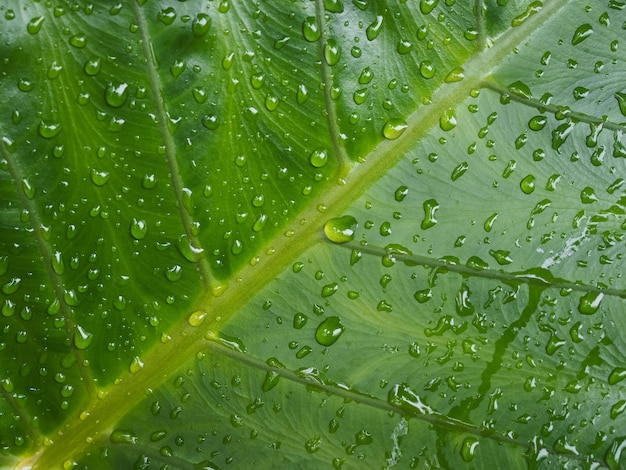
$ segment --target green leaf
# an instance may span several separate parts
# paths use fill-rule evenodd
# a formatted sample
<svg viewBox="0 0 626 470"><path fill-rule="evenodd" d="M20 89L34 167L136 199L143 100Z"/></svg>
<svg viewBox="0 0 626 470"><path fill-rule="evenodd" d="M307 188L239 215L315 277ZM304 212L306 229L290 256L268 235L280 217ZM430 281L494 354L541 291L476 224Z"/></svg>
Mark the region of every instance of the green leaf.
<svg viewBox="0 0 626 470"><path fill-rule="evenodd" d="M623 253L626 228L624 39L626 3L616 0L587 3L576 0L400 1L334 0L263 2L127 0L113 4L0 0L0 102L0 411L0 465L8 468L620 468L624 466L626 388Z"/></svg>

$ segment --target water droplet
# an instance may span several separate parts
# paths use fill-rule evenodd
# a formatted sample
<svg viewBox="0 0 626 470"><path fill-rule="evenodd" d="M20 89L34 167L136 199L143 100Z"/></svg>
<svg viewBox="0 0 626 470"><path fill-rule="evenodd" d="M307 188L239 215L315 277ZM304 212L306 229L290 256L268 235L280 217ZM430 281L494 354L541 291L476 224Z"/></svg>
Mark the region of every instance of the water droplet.
<svg viewBox="0 0 626 470"><path fill-rule="evenodd" d="M324 232L327 238L332 242L341 244L349 242L353 240L355 235L355 232L358 226L358 221L352 216L347 215L331 219L324 225Z"/></svg>
<svg viewBox="0 0 626 470"><path fill-rule="evenodd" d="M413 47L413 43L407 40L401 39L397 46L397 50L399 54L403 54L402 55L410 53Z"/></svg>
<svg viewBox="0 0 626 470"><path fill-rule="evenodd" d="M82 350L88 348L91 343L93 339L93 334L87 331L82 327L80 325L76 325L76 328L74 334L74 344L77 349Z"/></svg>
<svg viewBox="0 0 626 470"><path fill-rule="evenodd" d="M110 177L110 173L107 171L101 171L94 168L92 168L90 175L91 175L91 179L94 184L98 186L103 186L109 181Z"/></svg>
<svg viewBox="0 0 626 470"><path fill-rule="evenodd" d="M330 346L335 343L344 332L345 328L341 323L340 317L335 316L331 316L322 321L317 328L315 335L315 338L318 343L323 346Z"/></svg>
<svg viewBox="0 0 626 470"><path fill-rule="evenodd" d="M144 364L138 356L134 356L129 366L129 371L132 373L136 373L143 369L144 365Z"/></svg>
<svg viewBox="0 0 626 470"><path fill-rule="evenodd" d="M94 76L98 74L101 68L101 61L99 57L92 57L85 63L83 68L86 74L90 76Z"/></svg>
<svg viewBox="0 0 626 470"><path fill-rule="evenodd" d="M407 123L401 119L391 119L386 122L383 128L383 134L386 139L390 140L394 140L400 137L408 127Z"/></svg>
<svg viewBox="0 0 626 470"><path fill-rule="evenodd" d="M498 217L498 213L495 213L491 215L485 220L483 227L486 232L490 232L493 228L495 222Z"/></svg>
<svg viewBox="0 0 626 470"><path fill-rule="evenodd" d="M213 114L214 115L208 115L206 116L202 119L202 123L207 129L212 130L216 130L219 125L219 121L217 116Z"/></svg>
<svg viewBox="0 0 626 470"><path fill-rule="evenodd" d="M33 18L28 22L27 27L27 32L32 35L33 35L37 34L40 30L42 26L45 19L43 16L38 16Z"/></svg>
<svg viewBox="0 0 626 470"><path fill-rule="evenodd" d="M153 189L156 185L156 176L153 174L145 174L143 178L142 179L142 187L146 189Z"/></svg>
<svg viewBox="0 0 626 470"><path fill-rule="evenodd" d="M445 131L449 131L455 128L457 124L456 114L454 109L449 109L444 112L440 118L439 123L441 129Z"/></svg>
<svg viewBox="0 0 626 470"><path fill-rule="evenodd" d="M603 292L588 292L581 297L579 301L578 310L581 314L587 315L591 315L596 313L604 296Z"/></svg>
<svg viewBox="0 0 626 470"><path fill-rule="evenodd" d="M309 157L309 161L313 167L320 168L326 165L328 161L328 154L326 149L316 149L311 153Z"/></svg>
<svg viewBox="0 0 626 470"><path fill-rule="evenodd" d="M325 10L330 12L337 13L341 13L344 11L344 7L342 1L340 0L324 0L324 6Z"/></svg>
<svg viewBox="0 0 626 470"><path fill-rule="evenodd" d="M165 271L165 275L168 280L172 282L176 282L180 280L182 276L182 267L179 265L175 265L171 267L168 267Z"/></svg>
<svg viewBox="0 0 626 470"><path fill-rule="evenodd" d="M581 192L580 197L582 203L585 204L590 204L596 202L598 199L593 188L589 187L585 187Z"/></svg>
<svg viewBox="0 0 626 470"><path fill-rule="evenodd" d="M243 249L243 243L238 239L234 239L231 246L231 252L233 255L237 255L242 253Z"/></svg>
<svg viewBox="0 0 626 470"><path fill-rule="evenodd" d="M478 439L474 437L466 437L463 441L461 449L461 455L464 461L468 462L474 459L479 443Z"/></svg>
<svg viewBox="0 0 626 470"><path fill-rule="evenodd" d="M528 85L520 81L516 81L507 86L509 92L517 96L527 99L532 99L532 93Z"/></svg>
<svg viewBox="0 0 626 470"><path fill-rule="evenodd" d="M461 67L457 67L453 69L447 74L447 75L444 80L447 84L448 83L458 82L464 79L464 69Z"/></svg>
<svg viewBox="0 0 626 470"><path fill-rule="evenodd" d="M13 278L3 285L1 290L4 294L8 295L12 294L16 292L20 286L21 282L21 278L15 277Z"/></svg>
<svg viewBox="0 0 626 470"><path fill-rule="evenodd" d="M527 175L527 176L523 178L520 182L520 187L522 191L526 194L531 194L535 189L535 181L536 179L534 175Z"/></svg>
<svg viewBox="0 0 626 470"><path fill-rule="evenodd" d="M205 320L208 314L204 311L199 310L194 312L190 315L188 319L188 323L193 327L197 327L201 325Z"/></svg>
<svg viewBox="0 0 626 470"><path fill-rule="evenodd" d="M321 294L321 296L325 298L334 295L338 290L339 286L336 282L323 286Z"/></svg>
<svg viewBox="0 0 626 470"><path fill-rule="evenodd" d="M614 385L622 381L622 380L626 379L626 368L624 367L615 367L611 372L608 379L608 383L611 385Z"/></svg>
<svg viewBox="0 0 626 470"><path fill-rule="evenodd" d="M134 239L140 240L144 238L147 234L148 230L148 226L145 220L133 218L130 225L130 232Z"/></svg>
<svg viewBox="0 0 626 470"><path fill-rule="evenodd" d="M87 40L87 36L84 34L80 33L71 37L69 41L71 45L77 48L83 48L86 46Z"/></svg>
<svg viewBox="0 0 626 470"><path fill-rule="evenodd" d="M403 186L398 187L394 193L394 198L397 202L401 202L405 199L409 192L408 187L403 185Z"/></svg>
<svg viewBox="0 0 626 470"><path fill-rule="evenodd" d="M271 111L275 111L278 107L279 101L278 97L277 97L273 95L269 94L266 96L265 105L267 110Z"/></svg>
<svg viewBox="0 0 626 470"><path fill-rule="evenodd" d="M181 60L176 60L170 67L170 71L172 75L174 78L178 78L186 69L187 65L185 61Z"/></svg>
<svg viewBox="0 0 626 470"><path fill-rule="evenodd" d="M42 120L38 127L38 132L40 136L47 139L51 139L57 135L61 132L62 128L61 124L57 122L47 121Z"/></svg>
<svg viewBox="0 0 626 470"><path fill-rule="evenodd" d="M431 61L430 60L426 60L421 62L420 67L420 73L424 78L428 79L432 78L435 74L435 69Z"/></svg>
<svg viewBox="0 0 626 470"><path fill-rule="evenodd" d="M302 31L303 29L303 34L305 39L310 42L314 42L318 40L321 34L319 29L317 23L316 17L312 16L308 16L303 22Z"/></svg>
<svg viewBox="0 0 626 470"><path fill-rule="evenodd" d="M439 0L420 0L420 9L423 14L427 14L431 13L433 9L437 6Z"/></svg>
<svg viewBox="0 0 626 470"><path fill-rule="evenodd" d="M592 26L589 24L582 24L575 31L571 41L572 45L578 45L589 37L593 32Z"/></svg>
<svg viewBox="0 0 626 470"><path fill-rule="evenodd" d="M176 11L173 7L169 7L161 10L157 13L157 19L165 25L171 25L175 20L177 15Z"/></svg>
<svg viewBox="0 0 626 470"><path fill-rule="evenodd" d="M545 126L547 122L547 120L546 116L538 115L533 117L529 120L529 121L528 125L530 129L534 131L538 131L542 130Z"/></svg>
<svg viewBox="0 0 626 470"><path fill-rule="evenodd" d="M437 221L435 214L439 207L439 203L434 199L431 199L424 201L423 206L424 214L424 218L421 223L422 230L428 229L436 225Z"/></svg>
<svg viewBox="0 0 626 470"><path fill-rule="evenodd" d="M467 162L461 162L453 171L451 175L451 181L455 181L463 175L467 171L469 166Z"/></svg>
<svg viewBox="0 0 626 470"><path fill-rule="evenodd" d="M366 30L366 35L369 41L376 39L380 33L382 29L383 21L383 16L379 14L374 22L369 25Z"/></svg>
<svg viewBox="0 0 626 470"><path fill-rule="evenodd" d="M280 379L280 375L274 371L267 371L261 388L265 392L269 391L278 385Z"/></svg>
<svg viewBox="0 0 626 470"><path fill-rule="evenodd" d="M121 107L125 102L127 97L127 93L128 83L123 83L117 84L109 83L105 90L105 100L109 106L116 108Z"/></svg>
<svg viewBox="0 0 626 470"><path fill-rule="evenodd" d="M524 12L519 15L511 20L511 26L515 27L519 26L525 22L529 17L535 14L540 11L543 7L543 2L538 0L529 4Z"/></svg>
<svg viewBox="0 0 626 470"><path fill-rule="evenodd" d="M120 429L116 429L110 433L110 441L117 444L135 444L138 440L138 438L132 431Z"/></svg>
<svg viewBox="0 0 626 470"><path fill-rule="evenodd" d="M32 186L32 185L28 179L24 178L22 181L22 189L24 193L27 198L32 200L35 196L36 192L34 186Z"/></svg>
<svg viewBox="0 0 626 470"><path fill-rule="evenodd" d="M54 272L58 275L63 275L65 271L65 268L62 256L62 252L56 251L52 256L52 265Z"/></svg>
<svg viewBox="0 0 626 470"><path fill-rule="evenodd" d="M311 454L316 452L320 449L323 442L322 438L318 436L306 440L305 445L305 450L309 453Z"/></svg>
<svg viewBox="0 0 626 470"><path fill-rule="evenodd" d="M338 63L340 59L341 55L341 49L337 41L333 38L329 38L324 46L324 57L328 65L332 66Z"/></svg>
<svg viewBox="0 0 626 470"><path fill-rule="evenodd" d="M20 78L18 81L17 85L19 90L23 92L28 92L34 89L35 84L32 80L25 78Z"/></svg>
<svg viewBox="0 0 626 470"><path fill-rule="evenodd" d="M47 77L52 80L58 77L63 67L61 64L59 64L56 60L54 61L53 61L49 68L47 73Z"/></svg>
<svg viewBox="0 0 626 470"><path fill-rule="evenodd" d="M196 17L192 22L192 31L195 37L200 37L206 35L211 27L212 21L208 14L203 13L199 13Z"/></svg>
<svg viewBox="0 0 626 470"><path fill-rule="evenodd" d="M626 93L618 92L614 95L618 103L620 111L622 115L626 116Z"/></svg>

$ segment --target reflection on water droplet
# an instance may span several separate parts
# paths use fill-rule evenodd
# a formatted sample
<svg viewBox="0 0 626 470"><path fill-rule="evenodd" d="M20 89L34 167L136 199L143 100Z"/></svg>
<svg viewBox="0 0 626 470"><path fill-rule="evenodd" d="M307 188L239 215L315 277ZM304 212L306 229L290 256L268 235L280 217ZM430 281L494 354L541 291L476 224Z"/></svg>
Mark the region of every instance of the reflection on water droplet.
<svg viewBox="0 0 626 470"><path fill-rule="evenodd" d="M344 332L345 328L341 323L340 317L335 316L331 316L322 321L317 328L315 335L315 338L318 343L323 346L329 346L335 343Z"/></svg>
<svg viewBox="0 0 626 470"><path fill-rule="evenodd" d="M60 133L62 128L61 124L57 122L45 121L42 120L38 127L38 132L40 136L47 139L51 139Z"/></svg>
<svg viewBox="0 0 626 470"><path fill-rule="evenodd" d="M449 109L444 112L440 118L439 123L441 129L445 131L449 131L455 128L457 124L456 113L454 109Z"/></svg>
<svg viewBox="0 0 626 470"><path fill-rule="evenodd" d="M383 128L383 134L386 139L390 140L394 140L400 137L408 127L407 123L401 119L391 119L386 122Z"/></svg>
<svg viewBox="0 0 626 470"><path fill-rule="evenodd" d="M135 356L132 360L129 366L129 371L132 373L136 373L143 369L144 365L144 364L138 356Z"/></svg>
<svg viewBox="0 0 626 470"><path fill-rule="evenodd" d="M211 26L212 22L211 18L207 14L203 13L199 13L196 17L192 22L192 31L195 37L199 37L204 36L209 30Z"/></svg>
<svg viewBox="0 0 626 470"><path fill-rule="evenodd" d="M463 440L461 451L461 455L464 461L468 462L474 459L479 443L478 439L475 437L468 437Z"/></svg>
<svg viewBox="0 0 626 470"><path fill-rule="evenodd" d="M604 296L603 292L588 292L581 297L579 302L578 309L581 314L590 315L595 314L599 308L601 302Z"/></svg>
<svg viewBox="0 0 626 470"><path fill-rule="evenodd" d="M69 41L71 45L77 48L83 48L85 47L87 42L87 38L85 34L80 33L71 37Z"/></svg>
<svg viewBox="0 0 626 470"><path fill-rule="evenodd" d="M76 325L76 329L74 333L74 344L77 349L82 350L86 349L91 343L93 339L93 334L87 331L82 327L80 325Z"/></svg>
<svg viewBox="0 0 626 470"><path fill-rule="evenodd" d="M435 69L431 61L430 60L426 60L421 62L420 67L420 73L424 78L428 79L432 78L435 74Z"/></svg>
<svg viewBox="0 0 626 470"><path fill-rule="evenodd" d="M320 168L326 165L328 161L328 153L326 149L316 149L311 153L309 157L309 161L313 167Z"/></svg>
<svg viewBox="0 0 626 470"><path fill-rule="evenodd" d="M527 176L523 178L520 182L520 187L522 191L526 194L531 194L535 189L535 176L533 175L527 175Z"/></svg>
<svg viewBox="0 0 626 470"><path fill-rule="evenodd" d="M188 324L189 322L190 326L195 327L200 326L205 320L207 316L207 312L199 310L194 312L190 315L188 319Z"/></svg>
<svg viewBox="0 0 626 470"><path fill-rule="evenodd" d="M303 29L303 34L305 39L310 42L314 42L318 40L321 34L319 29L317 23L316 17L312 16L308 16L303 22L302 31Z"/></svg>
<svg viewBox="0 0 626 470"><path fill-rule="evenodd" d="M332 242L341 244L349 242L353 240L355 235L355 232L358 226L357 220L352 215L347 215L331 219L324 225L324 232L327 238Z"/></svg>
<svg viewBox="0 0 626 470"><path fill-rule="evenodd" d="M146 221L141 219L133 218L130 225L130 232L133 237L138 240L142 239L146 236L148 231L148 227Z"/></svg>
<svg viewBox="0 0 626 470"><path fill-rule="evenodd" d="M100 70L101 66L101 61L99 57L92 57L85 63L83 68L86 74L90 76L94 76L98 74Z"/></svg>
<svg viewBox="0 0 626 470"><path fill-rule="evenodd" d="M106 171L100 171L94 168L92 168L91 173L91 179L93 183L97 186L103 186L109 181L110 177L110 173Z"/></svg>
<svg viewBox="0 0 626 470"><path fill-rule="evenodd" d="M121 107L125 102L127 97L127 93L128 83L123 83L117 84L109 83L105 90L105 100L109 106L116 108Z"/></svg>
<svg viewBox="0 0 626 470"><path fill-rule="evenodd" d="M439 203L434 199L431 199L424 201L423 206L424 214L424 218L421 223L422 230L428 229L436 225L437 221L435 214L439 207Z"/></svg>
<svg viewBox="0 0 626 470"><path fill-rule="evenodd" d="M420 0L420 9L423 14L427 14L431 13L433 9L437 6L439 0Z"/></svg>
<svg viewBox="0 0 626 470"><path fill-rule="evenodd" d="M337 41L333 38L329 38L324 46L324 57L328 65L332 66L338 63L340 59L341 55L341 48Z"/></svg>
<svg viewBox="0 0 626 470"><path fill-rule="evenodd" d="M578 45L589 37L593 32L592 26L589 24L582 24L575 31L571 41L572 45Z"/></svg>
<svg viewBox="0 0 626 470"><path fill-rule="evenodd" d="M451 83L460 81L464 79L464 69L461 67L457 67L453 69L452 69L445 78L444 81L447 83Z"/></svg>

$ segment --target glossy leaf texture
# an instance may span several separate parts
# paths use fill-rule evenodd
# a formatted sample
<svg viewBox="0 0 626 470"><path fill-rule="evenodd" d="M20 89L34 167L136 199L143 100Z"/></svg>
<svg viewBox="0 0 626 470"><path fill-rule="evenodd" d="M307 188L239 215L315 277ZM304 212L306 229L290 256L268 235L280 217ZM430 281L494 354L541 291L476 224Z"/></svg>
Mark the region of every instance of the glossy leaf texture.
<svg viewBox="0 0 626 470"><path fill-rule="evenodd" d="M0 393L0 464L8 468L622 468L626 463L626 375L623 258L626 229L626 88L625 1L431 0L156 1L0 1Z"/></svg>

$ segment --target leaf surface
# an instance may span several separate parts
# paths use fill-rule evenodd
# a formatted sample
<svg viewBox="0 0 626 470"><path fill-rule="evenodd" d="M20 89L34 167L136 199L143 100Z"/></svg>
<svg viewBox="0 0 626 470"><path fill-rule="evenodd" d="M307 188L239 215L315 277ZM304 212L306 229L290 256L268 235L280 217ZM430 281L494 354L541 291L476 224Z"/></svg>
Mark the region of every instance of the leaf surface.
<svg viewBox="0 0 626 470"><path fill-rule="evenodd" d="M2 333L0 340L0 462L22 468L496 468L620 468L626 436L622 413L626 408L622 264L626 199L624 177L626 96L623 39L626 5L620 1L456 1L384 2L326 0L281 2L168 2L131 0L110 5L32 1L20 7L1 1L0 136L0 274Z"/></svg>

